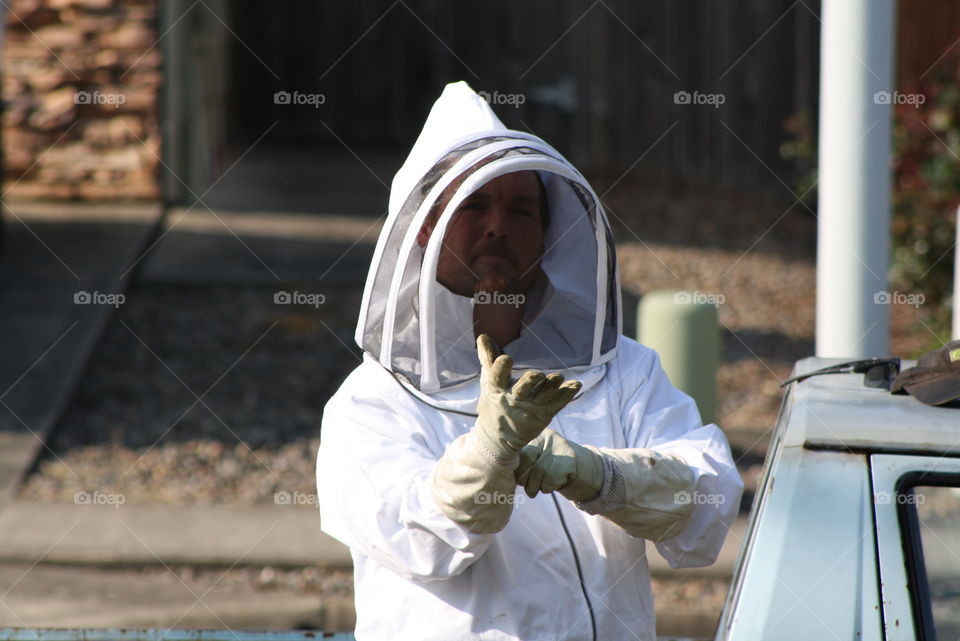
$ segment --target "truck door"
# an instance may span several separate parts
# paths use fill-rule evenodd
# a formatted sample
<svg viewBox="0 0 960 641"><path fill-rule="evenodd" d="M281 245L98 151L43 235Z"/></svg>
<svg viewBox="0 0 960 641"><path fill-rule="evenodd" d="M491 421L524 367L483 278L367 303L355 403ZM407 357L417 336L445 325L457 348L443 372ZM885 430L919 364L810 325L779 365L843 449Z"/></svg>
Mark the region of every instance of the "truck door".
<svg viewBox="0 0 960 641"><path fill-rule="evenodd" d="M871 466L884 629L887 640L943 639L960 639L960 459L946 456L917 456L878 454L871 456Z"/></svg>

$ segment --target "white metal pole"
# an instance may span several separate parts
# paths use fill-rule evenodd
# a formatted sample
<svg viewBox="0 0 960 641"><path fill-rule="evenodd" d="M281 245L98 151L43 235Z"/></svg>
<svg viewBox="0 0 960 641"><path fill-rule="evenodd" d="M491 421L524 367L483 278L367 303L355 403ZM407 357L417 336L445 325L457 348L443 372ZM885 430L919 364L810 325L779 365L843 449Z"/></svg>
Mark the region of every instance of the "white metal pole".
<svg viewBox="0 0 960 641"><path fill-rule="evenodd" d="M960 340L960 207L959 205L956 214L956 241L953 248L954 254L954 272L953 295L952 320L952 340Z"/></svg>
<svg viewBox="0 0 960 641"><path fill-rule="evenodd" d="M823 0L822 7L819 145L819 177L816 340L816 356L861 358L887 355L889 301L887 278L890 224L891 103L895 100L892 71L895 9L894 0Z"/></svg>

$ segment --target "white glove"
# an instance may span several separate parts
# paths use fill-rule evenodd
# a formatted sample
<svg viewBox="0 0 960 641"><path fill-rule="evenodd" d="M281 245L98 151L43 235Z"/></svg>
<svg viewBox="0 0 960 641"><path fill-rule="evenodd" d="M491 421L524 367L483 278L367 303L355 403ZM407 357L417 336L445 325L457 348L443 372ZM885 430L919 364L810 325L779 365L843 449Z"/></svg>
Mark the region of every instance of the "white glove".
<svg viewBox="0 0 960 641"><path fill-rule="evenodd" d="M633 536L658 542L679 535L694 509L691 499L694 488L694 476L689 466L676 456L645 448L611 449L579 445L550 430L545 431L524 449L514 477L532 499L539 492L558 491L587 513L600 515L619 525Z"/></svg>
<svg viewBox="0 0 960 641"><path fill-rule="evenodd" d="M595 499L603 488L604 474L604 460L596 449L570 441L548 428L521 451L519 465L515 471L516 482L523 487L530 498L534 498L538 492L548 493L558 491L569 500L579 502Z"/></svg>
<svg viewBox="0 0 960 641"><path fill-rule="evenodd" d="M525 445L543 431L553 418L579 391L581 384L577 381L564 382L563 375L527 371L511 386L512 358L502 355L488 335L480 335L477 340L481 371L477 422L471 430L451 443L431 474L431 483L434 500L445 515L474 533L494 533L505 527L512 512L516 487L513 471L518 462L518 455Z"/></svg>

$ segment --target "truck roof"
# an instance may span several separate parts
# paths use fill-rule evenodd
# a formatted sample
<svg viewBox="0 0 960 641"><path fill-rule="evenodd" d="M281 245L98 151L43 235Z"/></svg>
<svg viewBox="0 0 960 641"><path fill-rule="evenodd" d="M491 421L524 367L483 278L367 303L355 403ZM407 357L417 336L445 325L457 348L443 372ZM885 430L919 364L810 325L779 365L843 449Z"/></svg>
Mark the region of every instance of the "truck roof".
<svg viewBox="0 0 960 641"><path fill-rule="evenodd" d="M960 407L930 407L908 395L894 395L883 389L864 387L862 373L815 376L798 383L791 383L786 403L792 405L789 422L780 436L781 447L802 447L886 452L927 453L960 457ZM793 375L798 375L839 363L845 359L811 358L797 361ZM914 365L913 361L902 361L903 369Z"/></svg>

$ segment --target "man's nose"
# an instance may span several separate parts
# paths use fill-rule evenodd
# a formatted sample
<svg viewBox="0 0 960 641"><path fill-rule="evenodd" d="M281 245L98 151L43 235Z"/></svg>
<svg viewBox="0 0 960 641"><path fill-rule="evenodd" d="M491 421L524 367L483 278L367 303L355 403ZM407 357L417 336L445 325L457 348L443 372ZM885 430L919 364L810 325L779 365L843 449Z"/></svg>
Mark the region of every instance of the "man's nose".
<svg viewBox="0 0 960 641"><path fill-rule="evenodd" d="M507 238L509 230L509 220L505 208L498 206L493 206L488 211L485 222L485 231L484 235L489 238Z"/></svg>

